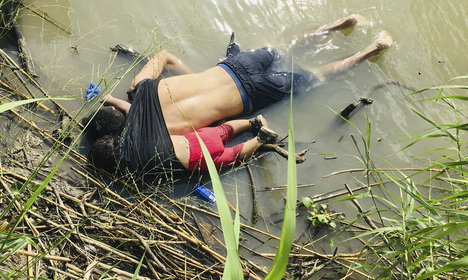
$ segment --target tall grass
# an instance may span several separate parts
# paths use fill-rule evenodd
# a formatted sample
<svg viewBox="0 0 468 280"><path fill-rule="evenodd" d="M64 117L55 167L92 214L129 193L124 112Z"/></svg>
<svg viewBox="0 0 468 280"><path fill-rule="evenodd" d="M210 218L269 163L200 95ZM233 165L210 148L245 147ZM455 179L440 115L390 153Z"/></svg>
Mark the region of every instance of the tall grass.
<svg viewBox="0 0 468 280"><path fill-rule="evenodd" d="M466 279L468 275L468 213L465 209L468 205L467 152L463 141L468 129L468 120L459 108L467 105L455 103L461 101L468 101L467 96L459 94L455 95L451 93L456 90L464 93L468 88L463 85L450 85L424 89L411 94L429 94L435 91L437 96L425 99L420 102L444 102L455 116L454 123L442 124L434 122L427 116L416 112L431 128L412 135L405 150L421 141L429 141L434 138L446 140L447 147L438 146L422 154L430 154L445 149L450 154L432 161L415 174L408 174L402 171L384 172L367 163L367 180L372 174L381 184L382 193L378 194L369 187L365 194L350 196L347 200L358 198L361 199L370 198L378 202L364 214L369 217L378 215L381 219L378 227L355 236L350 239L366 240L366 247L362 249L363 256L367 256L367 262L355 262L355 267L376 276L380 279ZM362 138L365 146L369 148L368 139ZM398 192L391 191L391 187L397 187ZM468 77L460 77L456 79L468 79ZM369 155L367 161L372 162ZM446 95L447 90L450 94Z"/></svg>

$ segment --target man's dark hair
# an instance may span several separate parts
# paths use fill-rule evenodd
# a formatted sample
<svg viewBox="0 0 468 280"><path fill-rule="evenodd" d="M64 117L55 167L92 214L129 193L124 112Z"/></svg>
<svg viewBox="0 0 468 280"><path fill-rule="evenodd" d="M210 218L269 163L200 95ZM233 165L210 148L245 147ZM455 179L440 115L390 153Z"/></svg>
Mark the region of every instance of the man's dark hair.
<svg viewBox="0 0 468 280"><path fill-rule="evenodd" d="M101 137L95 140L92 145L89 151L88 155L88 159L97 167L101 168L110 172L114 172L116 170L118 163L118 148L120 137L120 135L114 134L109 134Z"/></svg>
<svg viewBox="0 0 468 280"><path fill-rule="evenodd" d="M83 119L83 125L87 125L86 131L88 139L93 141L105 135L112 134L120 134L124 128L125 124L126 117L121 111L113 109L109 107L105 107L96 112L92 114L88 117Z"/></svg>

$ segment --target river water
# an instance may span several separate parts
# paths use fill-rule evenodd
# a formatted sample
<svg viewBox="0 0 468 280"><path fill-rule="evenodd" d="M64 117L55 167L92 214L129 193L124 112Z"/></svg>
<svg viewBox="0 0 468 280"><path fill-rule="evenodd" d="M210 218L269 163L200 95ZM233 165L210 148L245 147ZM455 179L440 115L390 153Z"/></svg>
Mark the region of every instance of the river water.
<svg viewBox="0 0 468 280"><path fill-rule="evenodd" d="M359 152L349 135L354 134L363 153L360 132L366 138L368 120L371 124L371 156L377 167L419 167L436 158L437 154L419 155L421 151L433 150L434 146L445 142L423 141L407 150L400 151L408 142L402 141L429 126L411 111L416 110L437 121L448 121L453 117L440 108L429 103L413 103L430 95L407 96L409 91L397 86L389 86L371 93L374 103L363 108L350 119L354 126L339 121L335 113L355 101L371 87L384 81L394 80L416 89L445 84L455 76L466 75L467 56L465 51L468 32L467 7L465 1L405 0L384 1L314 0L301 1L285 0L194 1L142 0L133 1L123 0L102 1L84 0L29 0L28 9L23 10L20 21L40 74L39 82L54 96L82 97L84 88L103 77L107 83L116 85L113 95L123 98L133 74L140 68L133 69L128 75L121 75L130 65L131 59L119 56L114 60L114 54L108 50L117 44L123 44L141 52L164 48L175 54L196 72L212 66L222 58L232 31L243 49L278 45L294 35L352 14L360 14L368 20L367 25L357 27L351 32L336 32L302 48L296 55L295 61L303 65L316 66L351 55L365 48L381 30L386 30L393 36L394 45L375 62L365 62L343 75L309 92L296 96L293 100L294 123L296 150L309 149L306 162L298 165L298 184L315 184L298 190L298 198L343 189L343 182L348 181L353 188L358 185L351 173L327 178L322 177L335 171L364 167ZM257 189L286 184L286 160L273 154L267 154L252 165ZM259 222L256 226L279 235L285 191L259 191L260 213L268 220L277 224ZM241 211L249 222L252 201L247 185L249 180L245 169L225 174L222 178L229 200L235 205L235 188L239 187ZM282 136L287 136L289 104L287 99L262 111L270 126ZM342 211L348 214L347 219L352 219L356 212L350 201L331 205L332 211ZM64 106L70 110L77 110L84 102L80 100L74 103L64 102ZM299 219L297 233L303 232L307 224L306 219ZM47 14L47 22L37 15ZM178 186L186 191L190 185ZM337 159L325 159L332 156Z"/></svg>

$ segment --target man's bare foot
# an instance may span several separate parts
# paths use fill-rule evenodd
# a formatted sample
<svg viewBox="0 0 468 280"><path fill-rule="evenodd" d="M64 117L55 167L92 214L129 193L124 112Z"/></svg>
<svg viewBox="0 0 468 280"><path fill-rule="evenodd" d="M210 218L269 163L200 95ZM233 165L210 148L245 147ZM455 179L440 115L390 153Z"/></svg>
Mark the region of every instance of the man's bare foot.
<svg viewBox="0 0 468 280"><path fill-rule="evenodd" d="M383 31L378 34L376 39L375 41L377 44L377 48L381 50L384 50L389 48L393 43L393 39L391 35L386 31Z"/></svg>
<svg viewBox="0 0 468 280"><path fill-rule="evenodd" d="M369 22L366 18L361 15L357 14L353 14L351 15L343 18L336 21L336 22L319 27L316 31L318 33L325 33L333 31L343 30L344 29L353 28L356 26L361 25L359 26L364 26L369 24Z"/></svg>
<svg viewBox="0 0 468 280"><path fill-rule="evenodd" d="M369 46L368 46L364 52L367 53L367 58L368 58L380 55L383 51L387 50L393 43L393 39L390 34L386 31L381 31L377 36L374 42Z"/></svg>
<svg viewBox="0 0 468 280"><path fill-rule="evenodd" d="M324 25L316 29L310 30L304 33L295 36L291 41L291 46L298 45L304 45L308 42L313 41L316 37L336 31L341 31L354 28L356 26L364 26L369 24L369 21L364 17L358 14L352 14L352 15L345 17L334 22L329 24Z"/></svg>

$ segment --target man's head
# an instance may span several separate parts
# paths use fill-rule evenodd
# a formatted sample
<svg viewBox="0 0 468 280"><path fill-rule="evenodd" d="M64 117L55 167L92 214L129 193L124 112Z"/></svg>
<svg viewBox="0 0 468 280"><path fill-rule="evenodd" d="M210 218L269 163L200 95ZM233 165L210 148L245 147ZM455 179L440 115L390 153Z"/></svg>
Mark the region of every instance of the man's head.
<svg viewBox="0 0 468 280"><path fill-rule="evenodd" d="M92 140L95 140L105 135L112 134L120 134L125 126L126 116L121 112L110 107L106 107L101 109L94 114L89 117L83 119L83 125L88 125L86 129L87 137Z"/></svg>

